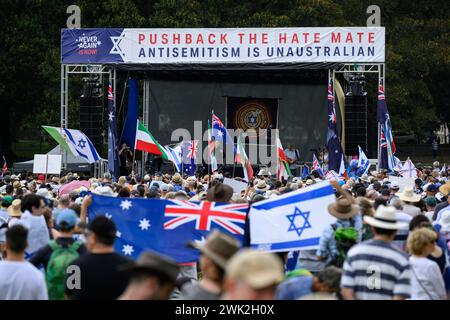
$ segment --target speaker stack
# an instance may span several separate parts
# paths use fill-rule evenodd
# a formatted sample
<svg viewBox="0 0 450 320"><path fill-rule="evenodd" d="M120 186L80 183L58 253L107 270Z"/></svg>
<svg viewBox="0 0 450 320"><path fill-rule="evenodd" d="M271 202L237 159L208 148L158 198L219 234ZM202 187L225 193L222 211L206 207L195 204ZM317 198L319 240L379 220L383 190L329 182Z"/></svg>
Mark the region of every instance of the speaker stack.
<svg viewBox="0 0 450 320"><path fill-rule="evenodd" d="M80 105L79 116L80 114L80 130L87 135L95 147L98 153L102 155L103 145L103 113L104 99L101 86L98 81L90 79L84 79L83 92L79 99Z"/></svg>
<svg viewBox="0 0 450 320"><path fill-rule="evenodd" d="M345 101L345 154L349 156L358 155L358 144L367 153L368 138L367 125L367 116L368 102L367 95L347 95Z"/></svg>

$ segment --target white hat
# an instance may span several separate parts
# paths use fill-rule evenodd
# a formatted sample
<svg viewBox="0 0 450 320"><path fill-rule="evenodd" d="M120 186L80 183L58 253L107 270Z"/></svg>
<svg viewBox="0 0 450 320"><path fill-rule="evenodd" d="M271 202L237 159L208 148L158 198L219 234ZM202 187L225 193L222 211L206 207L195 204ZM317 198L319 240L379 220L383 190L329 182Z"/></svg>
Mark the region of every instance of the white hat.
<svg viewBox="0 0 450 320"><path fill-rule="evenodd" d="M261 168L257 175L258 176L271 176L271 174L268 168L263 168L262 170Z"/></svg>
<svg viewBox="0 0 450 320"><path fill-rule="evenodd" d="M48 195L48 190L45 188L39 188L36 192L36 194L42 197L48 197L49 193Z"/></svg>
<svg viewBox="0 0 450 320"><path fill-rule="evenodd" d="M393 189L399 189L400 187L397 181L393 181L392 183L391 181L390 188Z"/></svg>
<svg viewBox="0 0 450 320"><path fill-rule="evenodd" d="M144 177L144 181L150 181L151 179L150 175L146 174Z"/></svg>
<svg viewBox="0 0 450 320"><path fill-rule="evenodd" d="M409 224L405 223L398 223L397 218L396 209L391 206L385 207L384 205L380 205L376 211L374 217L368 216L369 215L364 216L364 222L374 227L379 227L377 228L392 230L407 229Z"/></svg>
<svg viewBox="0 0 450 320"><path fill-rule="evenodd" d="M440 219L438 223L441 227L440 232L443 233L450 233L450 209L445 209L442 213Z"/></svg>
<svg viewBox="0 0 450 320"><path fill-rule="evenodd" d="M408 187L410 188L405 188L403 192L397 194L399 198L403 201L408 202L419 202L421 198L421 196L414 193L412 188Z"/></svg>
<svg viewBox="0 0 450 320"><path fill-rule="evenodd" d="M78 197L77 199L76 197L75 204L76 204L81 206L83 199L82 197Z"/></svg>
<svg viewBox="0 0 450 320"><path fill-rule="evenodd" d="M115 195L112 189L108 186L101 186L103 187L98 187L95 189L95 193L106 196L114 197Z"/></svg>

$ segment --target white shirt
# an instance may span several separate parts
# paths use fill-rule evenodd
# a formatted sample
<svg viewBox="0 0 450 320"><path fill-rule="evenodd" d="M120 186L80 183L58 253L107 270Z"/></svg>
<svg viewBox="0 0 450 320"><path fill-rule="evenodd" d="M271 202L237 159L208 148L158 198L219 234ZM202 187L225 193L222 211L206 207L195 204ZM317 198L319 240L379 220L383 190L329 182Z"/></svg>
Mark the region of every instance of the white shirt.
<svg viewBox="0 0 450 320"><path fill-rule="evenodd" d="M43 273L41 272L30 263L26 261L21 262L17 261L0 261L0 300L48 300L48 295Z"/></svg>
<svg viewBox="0 0 450 320"><path fill-rule="evenodd" d="M412 270L411 271L411 300L446 300L447 298L444 281L441 272L437 263L424 257L417 257L411 256L409 259Z"/></svg>
<svg viewBox="0 0 450 320"><path fill-rule="evenodd" d="M421 214L421 209L413 205L409 204L404 204L403 207L403 212L404 212L410 215L410 216L414 217Z"/></svg>
<svg viewBox="0 0 450 320"><path fill-rule="evenodd" d="M27 209L22 215L19 223L25 226L29 230L28 237L28 246L26 250L26 254L32 254L42 247L48 244L49 240L50 242L49 232L43 215L37 216L32 215Z"/></svg>

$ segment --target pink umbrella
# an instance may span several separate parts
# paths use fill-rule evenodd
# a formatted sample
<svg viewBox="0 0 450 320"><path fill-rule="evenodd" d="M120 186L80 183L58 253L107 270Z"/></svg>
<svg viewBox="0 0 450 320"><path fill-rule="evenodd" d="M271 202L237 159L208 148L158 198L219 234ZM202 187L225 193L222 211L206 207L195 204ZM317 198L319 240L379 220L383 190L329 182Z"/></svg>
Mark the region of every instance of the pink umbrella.
<svg viewBox="0 0 450 320"><path fill-rule="evenodd" d="M87 181L79 181L75 180L62 186L59 191L59 195L68 194L72 191L82 186L87 188L88 190L90 187L90 183Z"/></svg>

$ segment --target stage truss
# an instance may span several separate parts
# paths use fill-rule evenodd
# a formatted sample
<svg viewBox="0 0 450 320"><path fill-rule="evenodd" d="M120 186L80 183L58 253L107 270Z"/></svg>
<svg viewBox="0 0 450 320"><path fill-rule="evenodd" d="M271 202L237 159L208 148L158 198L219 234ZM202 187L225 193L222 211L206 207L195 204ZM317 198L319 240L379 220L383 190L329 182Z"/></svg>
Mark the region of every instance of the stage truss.
<svg viewBox="0 0 450 320"><path fill-rule="evenodd" d="M112 84L114 99L114 105L117 106L116 101L116 80L117 76L115 68L110 66L95 64L61 64L61 128L68 128L69 88L69 83L70 75L99 75L101 83L103 81L103 77L107 77L108 81ZM385 91L385 63L380 63L376 64L370 63L345 63L337 66L337 68L328 70L330 76L334 85L336 74L373 73L378 74L378 83L382 85ZM148 124L150 105L150 79L143 80L143 123L148 128ZM102 176L107 170L107 161L102 161L94 166L94 170L95 176ZM143 176L144 170L148 155L143 152L141 165L139 166L137 171ZM380 126L378 123L378 156L375 162L372 158L372 163L376 164L378 171L378 167L380 152ZM63 169L67 169L67 154L65 150L63 153ZM335 95L335 87L333 84L333 95ZM343 123L345 119L343 114Z"/></svg>

